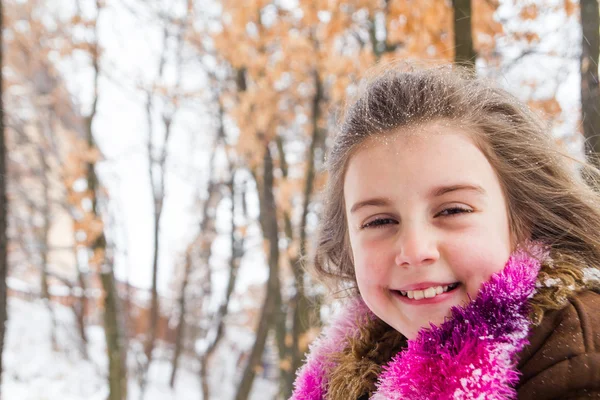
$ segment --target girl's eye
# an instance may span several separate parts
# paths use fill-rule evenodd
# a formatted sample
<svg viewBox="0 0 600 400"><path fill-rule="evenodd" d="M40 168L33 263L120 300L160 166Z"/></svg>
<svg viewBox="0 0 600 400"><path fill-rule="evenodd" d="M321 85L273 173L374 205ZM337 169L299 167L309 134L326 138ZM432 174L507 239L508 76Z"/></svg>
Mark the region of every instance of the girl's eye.
<svg viewBox="0 0 600 400"><path fill-rule="evenodd" d="M389 218L380 218L373 220L361 226L360 229L369 228L374 227L372 228L377 228L382 227L386 225L393 224L398 224L396 223L398 222L393 219Z"/></svg>
<svg viewBox="0 0 600 400"><path fill-rule="evenodd" d="M437 214L436 213L435 217L442 216L453 216L457 214L468 213L472 213L473 211L472 209L461 207L456 206L448 208L447 208L441 211Z"/></svg>

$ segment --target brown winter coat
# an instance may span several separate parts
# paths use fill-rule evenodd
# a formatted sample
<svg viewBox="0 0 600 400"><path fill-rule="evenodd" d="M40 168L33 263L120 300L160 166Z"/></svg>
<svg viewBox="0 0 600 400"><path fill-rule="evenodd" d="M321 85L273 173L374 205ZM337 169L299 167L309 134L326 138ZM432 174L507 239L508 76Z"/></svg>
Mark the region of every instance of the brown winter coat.
<svg viewBox="0 0 600 400"><path fill-rule="evenodd" d="M548 312L540 325L533 329L530 338L530 344L521 352L518 369L523 373L518 388L518 398L527 400L574 399L600 399L600 294L592 291L586 291L575 296L566 307L560 310Z"/></svg>

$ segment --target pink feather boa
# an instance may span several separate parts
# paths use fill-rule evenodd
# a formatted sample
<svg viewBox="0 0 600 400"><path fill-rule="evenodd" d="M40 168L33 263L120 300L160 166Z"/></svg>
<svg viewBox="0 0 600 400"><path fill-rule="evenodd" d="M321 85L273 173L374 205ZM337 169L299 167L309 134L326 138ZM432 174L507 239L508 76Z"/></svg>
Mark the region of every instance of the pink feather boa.
<svg viewBox="0 0 600 400"><path fill-rule="evenodd" d="M383 367L372 400L420 399L424 400L459 399L513 399L517 395L514 386L518 383L519 373L516 369L517 355L528 342L527 337L530 329L528 300L535 292L535 283L540 267L539 257L533 257L524 251L516 251L510 258L502 271L493 275L489 281L483 284L476 299L464 307L452 307L452 316L439 326L431 325L431 329L422 329L415 340L408 340L408 346ZM359 334L359 327L372 318L376 318L359 297L355 298L346 304L341 314L321 335L312 345L305 365L299 370L291 400L325 400L327 391L327 373L336 365L330 360L330 355L341 352L347 344L348 338Z"/></svg>

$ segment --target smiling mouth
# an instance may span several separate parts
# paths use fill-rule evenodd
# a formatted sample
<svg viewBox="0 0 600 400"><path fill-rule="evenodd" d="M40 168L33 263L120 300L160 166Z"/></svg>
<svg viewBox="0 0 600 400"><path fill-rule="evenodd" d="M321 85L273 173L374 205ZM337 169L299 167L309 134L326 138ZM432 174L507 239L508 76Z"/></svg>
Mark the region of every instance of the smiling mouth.
<svg viewBox="0 0 600 400"><path fill-rule="evenodd" d="M456 289L460 285L459 281L449 285L443 286L436 286L428 288L424 290L405 291L393 290L395 293L399 293L402 296L410 299L417 300L433 298L439 295L450 292Z"/></svg>

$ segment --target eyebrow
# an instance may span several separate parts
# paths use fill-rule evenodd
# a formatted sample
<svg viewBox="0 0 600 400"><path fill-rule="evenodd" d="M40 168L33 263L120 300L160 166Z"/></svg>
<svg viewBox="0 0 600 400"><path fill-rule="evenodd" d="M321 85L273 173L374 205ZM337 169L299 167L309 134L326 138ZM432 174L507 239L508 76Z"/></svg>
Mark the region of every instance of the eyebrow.
<svg viewBox="0 0 600 400"><path fill-rule="evenodd" d="M389 199L380 197L376 198L369 199L355 203L352 207L350 212L354 214L357 210L366 206L386 206L390 204L390 203Z"/></svg>
<svg viewBox="0 0 600 400"><path fill-rule="evenodd" d="M448 193L462 190L473 191L485 196L486 192L481 186L474 184L455 184L453 185L448 185L436 187L432 189L430 193L430 197L438 197Z"/></svg>

